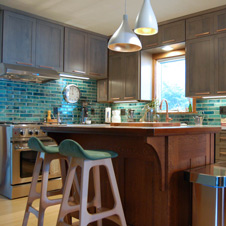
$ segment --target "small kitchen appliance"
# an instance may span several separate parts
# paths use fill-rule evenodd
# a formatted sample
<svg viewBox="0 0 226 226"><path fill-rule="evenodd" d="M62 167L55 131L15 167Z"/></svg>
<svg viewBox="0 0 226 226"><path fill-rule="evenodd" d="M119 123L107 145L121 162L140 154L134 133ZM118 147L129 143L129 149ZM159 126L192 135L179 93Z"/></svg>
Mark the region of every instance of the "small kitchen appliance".
<svg viewBox="0 0 226 226"><path fill-rule="evenodd" d="M115 123L121 123L121 111L119 110L113 110L112 113L112 122Z"/></svg>
<svg viewBox="0 0 226 226"><path fill-rule="evenodd" d="M202 116L196 116L192 117L194 118L195 125L202 125L203 123L203 121L204 117Z"/></svg>
<svg viewBox="0 0 226 226"><path fill-rule="evenodd" d="M112 108L109 107L105 108L105 123L111 123L111 109Z"/></svg>

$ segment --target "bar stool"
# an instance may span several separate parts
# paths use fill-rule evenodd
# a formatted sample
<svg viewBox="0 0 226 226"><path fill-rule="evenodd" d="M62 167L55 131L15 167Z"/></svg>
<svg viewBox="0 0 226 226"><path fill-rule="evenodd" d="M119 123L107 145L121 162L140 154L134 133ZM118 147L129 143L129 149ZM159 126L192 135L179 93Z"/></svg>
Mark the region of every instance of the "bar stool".
<svg viewBox="0 0 226 226"><path fill-rule="evenodd" d="M64 189L63 196L57 223L57 226L68 225L64 222L64 218L67 214L72 213L79 211L79 221L72 225L87 226L89 223L97 221L97 226L102 226L102 219L107 218L122 226L126 226L126 223L122 206L119 193L111 158L114 158L118 156L118 154L112 151L90 150L84 150L77 142L68 139L63 141L59 146L60 154L71 157L70 162L69 169L67 175ZM112 191L115 204L113 208L109 210L104 209L102 212L101 200L100 177L99 166L102 165L106 167ZM82 170L80 192L79 190L80 199L80 203L72 205L72 204L68 202L73 180L76 173L76 169L79 165ZM88 196L89 174L91 168L93 168L94 190L95 194L94 198L91 203L87 203L88 201ZM89 213L87 209L87 208L91 207L96 207L96 213L94 214ZM115 217L116 214L119 217Z"/></svg>
<svg viewBox="0 0 226 226"><path fill-rule="evenodd" d="M28 222L29 214L32 213L38 218L38 226L42 226L44 219L44 213L47 207L55 205L60 204L62 199L61 198L55 199L49 199L48 197L59 194L63 194L63 186L60 190L47 192L48 182L48 178L51 160L58 159L60 160L61 169L62 183L64 185L65 180L66 176L65 161L68 161L68 158L59 154L59 150L58 146L44 146L42 142L36 137L31 137L28 142L29 148L33 150L38 152L35 165L33 172L33 176L32 180L29 194L25 211L23 222L22 226L26 226ZM41 191L39 194L36 190L36 188L38 181L41 168L42 166L42 172ZM40 198L39 210L35 209L32 205L33 201Z"/></svg>

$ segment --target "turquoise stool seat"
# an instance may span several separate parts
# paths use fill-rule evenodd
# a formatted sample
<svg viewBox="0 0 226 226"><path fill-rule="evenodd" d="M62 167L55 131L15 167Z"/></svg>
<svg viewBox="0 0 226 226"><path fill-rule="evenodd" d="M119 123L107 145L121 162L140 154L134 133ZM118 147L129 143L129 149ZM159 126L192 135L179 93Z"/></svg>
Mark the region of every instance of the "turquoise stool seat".
<svg viewBox="0 0 226 226"><path fill-rule="evenodd" d="M47 146L43 145L43 144L39 139L35 137L31 137L28 142L28 145L31 150L39 152L43 152L51 154L54 154L59 153L59 147L57 146Z"/></svg>
<svg viewBox="0 0 226 226"><path fill-rule="evenodd" d="M67 156L70 156L76 158L81 158L91 160L97 160L109 158L114 158L118 156L119 155L115 152L107 150L85 150L76 142L72 140L68 139L61 142L60 147L60 154Z"/></svg>
<svg viewBox="0 0 226 226"><path fill-rule="evenodd" d="M44 218L44 214L47 207L57 205L61 203L61 198L55 198L49 199L49 197L58 194L62 194L64 187L66 175L66 163L68 166L68 158L62 155L60 155L58 146L45 146L39 139L35 137L31 137L28 142L28 145L30 149L37 152L36 162L34 167L31 185L26 207L22 226L27 226L30 213L33 213L38 219L38 226L43 226ZM54 191L48 191L49 176L50 170L50 165L53 160L60 160L60 168L62 180L62 186L59 181L58 183L54 183L55 189ZM32 204L36 199L40 199L39 205L39 209L34 208ZM36 190L39 183L41 183L41 187L41 191ZM42 178L41 182L40 181L40 171L42 171Z"/></svg>
<svg viewBox="0 0 226 226"><path fill-rule="evenodd" d="M74 213L79 212L79 217L77 220L76 225L81 226L86 226L93 222L97 222L97 226L102 226L102 220L106 218L114 222L118 225L122 226L126 226L126 222L121 202L117 184L112 163L112 159L118 156L117 152L106 150L85 150L76 142L72 140L68 139L61 142L59 146L59 150L60 154L65 156L70 157L70 164L68 169L62 201L59 213L57 222L57 226L67 225L64 220L67 215L70 214L74 215ZM102 207L101 197L100 170L100 166L104 166L107 171L107 175L110 183L111 189L110 189L113 194L114 201L115 203L113 209L107 209ZM69 202L69 198L73 187L73 180L76 176L77 179L77 167L81 167L81 180L78 187L77 192L79 203L73 202L75 203ZM93 182L94 196L91 202L88 200L89 194L88 194L90 172L94 173L93 174ZM96 210L94 215L87 211L90 206Z"/></svg>

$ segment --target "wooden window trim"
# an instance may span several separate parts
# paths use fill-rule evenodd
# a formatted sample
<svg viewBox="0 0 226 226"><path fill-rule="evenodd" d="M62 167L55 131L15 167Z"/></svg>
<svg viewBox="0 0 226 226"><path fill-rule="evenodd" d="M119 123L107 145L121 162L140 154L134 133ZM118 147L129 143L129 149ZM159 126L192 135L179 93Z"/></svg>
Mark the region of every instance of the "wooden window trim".
<svg viewBox="0 0 226 226"><path fill-rule="evenodd" d="M157 75L156 71L157 65L157 61L161 59L165 59L174 57L179 56L185 56L185 49L180 49L182 50L177 50L164 53L153 54L152 57L153 62L152 71L153 76L152 79L152 95L154 98L154 100L157 96L157 88L156 90L157 84ZM168 113L175 114L192 114L197 113L196 110L196 98L193 98L192 105L192 112L170 112ZM163 112L157 112L160 114L166 114Z"/></svg>

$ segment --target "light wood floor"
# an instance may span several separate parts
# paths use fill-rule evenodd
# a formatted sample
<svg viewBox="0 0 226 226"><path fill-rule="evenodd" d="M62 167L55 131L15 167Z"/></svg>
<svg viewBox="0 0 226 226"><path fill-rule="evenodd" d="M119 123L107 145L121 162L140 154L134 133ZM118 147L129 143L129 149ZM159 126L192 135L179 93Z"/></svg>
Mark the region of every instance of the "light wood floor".
<svg viewBox="0 0 226 226"><path fill-rule="evenodd" d="M2 196L0 196L0 226L21 226L22 224L25 208L27 200L27 197L18 199L10 200ZM45 213L44 226L52 226L56 225L56 222L59 210L59 205L57 205L52 207L48 207ZM31 213L29 218L28 225L29 226L37 226L37 218L32 214ZM38 200L34 202L34 207L38 208L39 203Z"/></svg>

